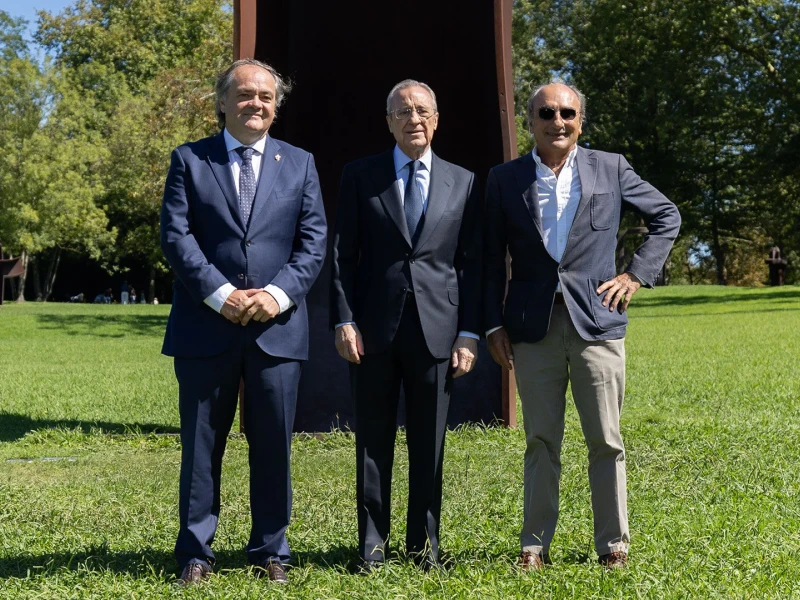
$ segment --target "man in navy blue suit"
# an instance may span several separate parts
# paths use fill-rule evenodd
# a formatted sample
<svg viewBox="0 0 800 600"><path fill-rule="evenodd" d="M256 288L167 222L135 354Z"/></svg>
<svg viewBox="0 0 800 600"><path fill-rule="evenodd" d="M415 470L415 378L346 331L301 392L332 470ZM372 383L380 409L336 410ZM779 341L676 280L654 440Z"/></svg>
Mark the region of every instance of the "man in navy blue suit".
<svg viewBox="0 0 800 600"><path fill-rule="evenodd" d="M314 158L307 152L269 137L268 131L290 87L271 66L248 58L234 62L217 80L216 99L220 134L178 147L172 154L161 211L161 247L177 277L162 353L173 357L179 388L182 452L179 507L180 528L175 548L184 584L198 583L210 574L214 558L211 548L219 516L221 464L227 438L234 418L240 381L245 383L243 418L249 447L252 529L246 553L257 574L278 582L286 582L285 566L290 557L285 531L291 514L290 448L301 364L308 356L308 322L305 297L319 273L326 248L326 223Z"/></svg>

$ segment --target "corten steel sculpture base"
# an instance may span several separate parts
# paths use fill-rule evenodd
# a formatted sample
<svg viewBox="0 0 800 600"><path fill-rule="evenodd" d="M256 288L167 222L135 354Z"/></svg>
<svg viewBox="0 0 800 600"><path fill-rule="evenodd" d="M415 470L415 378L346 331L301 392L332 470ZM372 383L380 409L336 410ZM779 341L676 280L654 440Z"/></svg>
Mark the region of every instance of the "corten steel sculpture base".
<svg viewBox="0 0 800 600"><path fill-rule="evenodd" d="M294 89L269 133L315 154L329 226L334 222L340 175L346 162L389 149L394 143L385 123L385 98L394 84L408 77L430 84L437 95L440 120L433 147L437 155L475 172L483 188L490 167L517 157L511 65L511 0L440 0L389 4L367 0L352 0L346 3L302 0L237 0L234 4L234 58L254 57L270 64L294 82ZM328 328L328 289L330 270L328 262L308 297L311 332L310 360L304 366L295 429L307 431L350 426L352 413L347 363L336 354L332 333ZM476 372L455 380L449 424L498 418L511 427L516 425L516 391L513 379L494 364L482 340Z"/></svg>

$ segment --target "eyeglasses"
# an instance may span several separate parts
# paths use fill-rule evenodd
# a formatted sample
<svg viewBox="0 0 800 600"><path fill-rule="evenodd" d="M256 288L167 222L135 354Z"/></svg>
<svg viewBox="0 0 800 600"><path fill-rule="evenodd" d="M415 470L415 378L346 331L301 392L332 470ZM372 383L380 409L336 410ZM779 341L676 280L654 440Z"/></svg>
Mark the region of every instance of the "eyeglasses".
<svg viewBox="0 0 800 600"><path fill-rule="evenodd" d="M419 108L415 108L403 107L390 112L396 120L405 120L410 119L413 113L416 112L421 121L425 121L433 116L435 112L423 107Z"/></svg>
<svg viewBox="0 0 800 600"><path fill-rule="evenodd" d="M577 110L573 108L566 108L556 109L549 107L541 107L538 111L538 116L543 120L548 121L554 119L556 114L558 113L563 121L571 121L577 117Z"/></svg>

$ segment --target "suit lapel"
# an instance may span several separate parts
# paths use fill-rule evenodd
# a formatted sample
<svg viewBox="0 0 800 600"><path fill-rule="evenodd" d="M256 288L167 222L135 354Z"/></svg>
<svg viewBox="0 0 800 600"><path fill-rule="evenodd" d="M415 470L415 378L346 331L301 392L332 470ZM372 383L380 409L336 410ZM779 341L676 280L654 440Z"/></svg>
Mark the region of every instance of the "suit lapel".
<svg viewBox="0 0 800 600"><path fill-rule="evenodd" d="M423 220L422 227L416 247L421 248L436 227L447 207L454 181L447 164L436 155L432 153L432 159L427 206Z"/></svg>
<svg viewBox="0 0 800 600"><path fill-rule="evenodd" d="M573 222L573 226L577 222L581 215L588 205L594 189L597 173L597 158L591 155L592 153L578 146L576 161L581 184L581 197Z"/></svg>
<svg viewBox="0 0 800 600"><path fill-rule="evenodd" d="M206 159L220 187L229 207L233 219L243 232L246 230L240 213L239 204L228 155L227 148L225 143L223 134L221 133L210 140L211 146Z"/></svg>
<svg viewBox="0 0 800 600"><path fill-rule="evenodd" d="M280 156L280 144L268 135L261 161L260 172L250 219L251 224L255 221L264 207L275 185L278 175L283 163L278 157Z"/></svg>
<svg viewBox="0 0 800 600"><path fill-rule="evenodd" d="M536 165L530 153L529 153L517 160L515 167L515 174L519 188L522 192L523 200L538 232L541 238L543 236L541 218L538 201L538 189L536 179Z"/></svg>
<svg viewBox="0 0 800 600"><path fill-rule="evenodd" d="M375 176L377 184L385 190L378 194L385 210L393 220L410 247L412 246L403 208L402 201L396 183L396 175L394 164L393 154L391 150L380 159L380 168L375 171Z"/></svg>

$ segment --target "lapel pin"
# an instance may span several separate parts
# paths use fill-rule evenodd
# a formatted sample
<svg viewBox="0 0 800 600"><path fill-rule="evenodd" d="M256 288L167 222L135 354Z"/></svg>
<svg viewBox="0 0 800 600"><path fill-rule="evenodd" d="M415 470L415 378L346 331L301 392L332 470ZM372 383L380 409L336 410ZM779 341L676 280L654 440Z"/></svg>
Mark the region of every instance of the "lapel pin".
<svg viewBox="0 0 800 600"><path fill-rule="evenodd" d="M281 160L281 156L280 154L276 154L275 157L274 157L276 161L280 161Z"/></svg>

